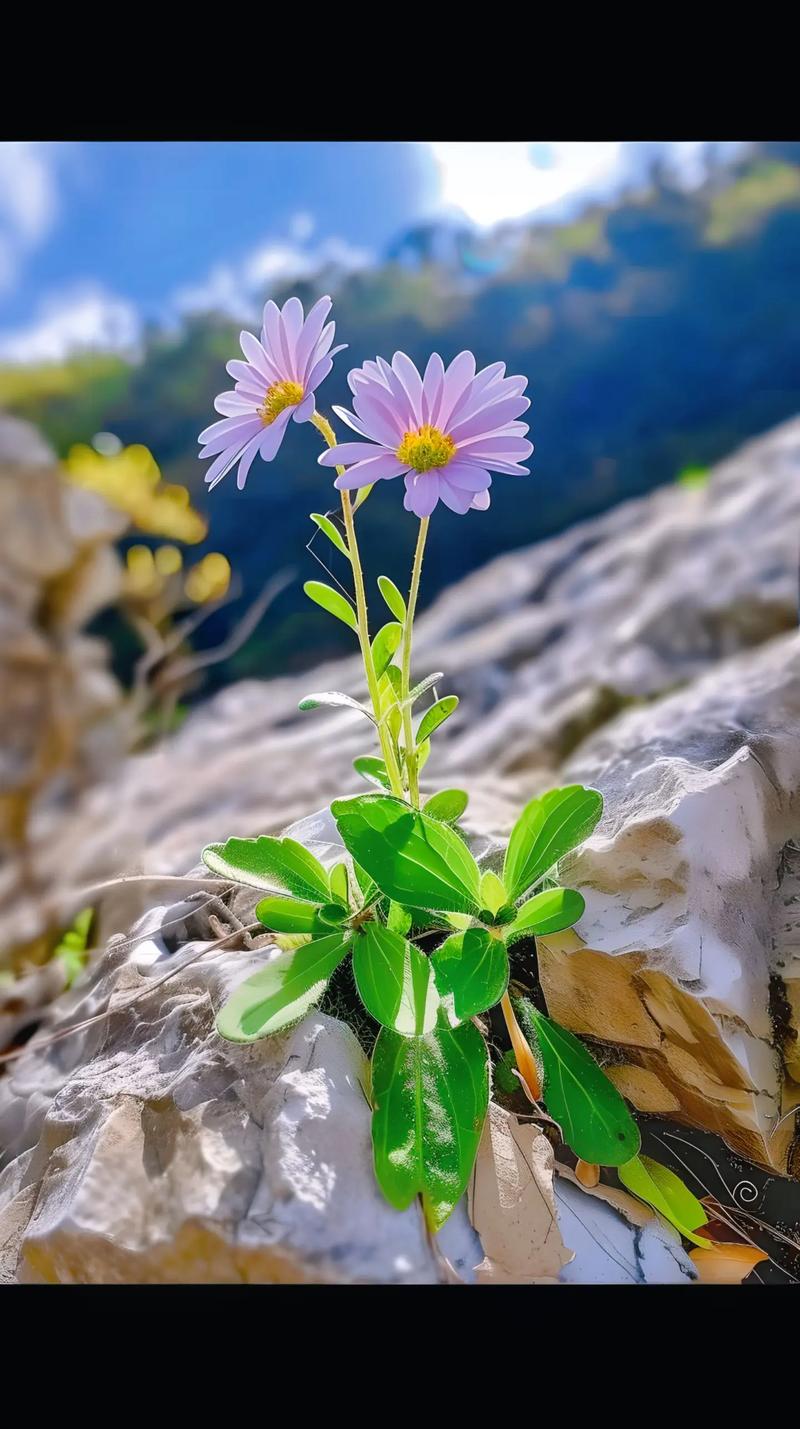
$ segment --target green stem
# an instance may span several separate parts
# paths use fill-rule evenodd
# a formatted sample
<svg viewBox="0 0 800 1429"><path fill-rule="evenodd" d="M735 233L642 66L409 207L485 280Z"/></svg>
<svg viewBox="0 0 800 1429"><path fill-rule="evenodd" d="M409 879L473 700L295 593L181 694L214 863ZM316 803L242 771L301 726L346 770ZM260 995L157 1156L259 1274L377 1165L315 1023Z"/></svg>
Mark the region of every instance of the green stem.
<svg viewBox="0 0 800 1429"><path fill-rule="evenodd" d="M429 522L429 517L420 518L420 524L415 554L404 629L401 675L401 700L407 701L410 691L411 653L412 648L413 626L419 589L424 552ZM406 765L410 798L414 807L419 807L418 759L414 743L411 705L403 703L403 727Z"/></svg>
<svg viewBox="0 0 800 1429"><path fill-rule="evenodd" d="M344 490L340 493L348 550L354 577L358 636L369 694L377 725L381 748L388 775L392 793L403 798L403 784L390 733L381 719L380 694L370 643L365 587L349 491ZM318 412L310 419L330 448L337 446L337 438L329 421ZM336 466L337 474L344 475L344 467Z"/></svg>

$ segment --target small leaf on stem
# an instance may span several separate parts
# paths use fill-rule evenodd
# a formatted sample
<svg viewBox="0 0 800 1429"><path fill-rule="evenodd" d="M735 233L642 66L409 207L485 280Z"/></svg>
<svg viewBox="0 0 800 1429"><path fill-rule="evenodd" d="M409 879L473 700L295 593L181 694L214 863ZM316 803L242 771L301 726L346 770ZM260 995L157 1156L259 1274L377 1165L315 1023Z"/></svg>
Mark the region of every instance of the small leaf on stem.
<svg viewBox="0 0 800 1429"><path fill-rule="evenodd" d="M386 604L397 621L403 624L406 618L406 607L404 599L397 587L387 576L379 576L377 582L380 592Z"/></svg>
<svg viewBox="0 0 800 1429"><path fill-rule="evenodd" d="M350 603L340 594L331 587L323 583L315 581L307 581L303 588L306 595L323 609L330 613L347 625L354 631L358 629L356 615Z"/></svg>

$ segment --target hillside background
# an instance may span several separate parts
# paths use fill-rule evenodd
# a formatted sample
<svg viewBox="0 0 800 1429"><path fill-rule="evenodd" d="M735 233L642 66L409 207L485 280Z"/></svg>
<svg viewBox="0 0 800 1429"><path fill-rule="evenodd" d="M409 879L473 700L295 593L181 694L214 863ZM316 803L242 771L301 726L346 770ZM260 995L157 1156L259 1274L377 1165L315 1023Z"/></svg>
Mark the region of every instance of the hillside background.
<svg viewBox="0 0 800 1429"><path fill-rule="evenodd" d="M346 372L367 358L401 349L422 365L433 348L448 360L464 347L474 350L479 366L501 358L529 378L531 435L535 443L530 484L496 478L491 514L463 519L438 511L426 565L425 601L499 552L521 547L688 472L688 481L749 438L797 413L800 387L800 144L756 144L745 159L716 169L701 188L688 193L654 167L647 188L605 204L591 203L569 222L510 223L486 233L449 221L401 233L378 266L347 275L332 267L264 293L280 302L294 290L308 303L325 290L334 295L338 339L348 344L323 392L321 406L348 402ZM244 494L229 479L208 499L197 454L197 433L213 419L213 399L228 383L224 363L237 353L240 324L209 312L192 317L177 331L150 330L138 361L95 353L53 364L0 367L0 407L36 423L61 457L102 430L152 449L166 479L186 484L211 523L206 548L226 553L241 583L241 595L206 623L197 644L216 645L274 570L292 566L297 577L237 655L212 669L205 691L237 678L298 670L349 650L349 634L306 602L301 581L321 573L304 547L312 531L307 512L335 505L328 478L316 462L319 442L311 428L298 428L273 465L256 464ZM388 484L374 494L359 517L372 577L384 570L404 585L414 531L403 517L401 488ZM118 673L125 676L136 653L133 638L116 616L105 614L94 627L113 640Z"/></svg>

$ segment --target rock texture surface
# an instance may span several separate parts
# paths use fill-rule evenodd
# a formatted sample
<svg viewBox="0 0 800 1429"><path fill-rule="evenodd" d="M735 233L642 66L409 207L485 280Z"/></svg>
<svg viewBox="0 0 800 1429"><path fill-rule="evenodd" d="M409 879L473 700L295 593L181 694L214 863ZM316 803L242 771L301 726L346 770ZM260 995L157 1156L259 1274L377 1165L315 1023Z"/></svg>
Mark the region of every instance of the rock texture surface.
<svg viewBox="0 0 800 1429"><path fill-rule="evenodd" d="M213 1029L213 1011L233 985L269 955L268 949L202 953L215 938L206 913L193 914L185 907L152 909L134 944L121 940L110 952L92 989L76 996L67 1016L76 1021L108 1006L112 1015L49 1051L31 1054L0 1086L0 1132L8 1164L0 1179L0 1279L25 1283L260 1282L335 1282L436 1283L443 1275L416 1210L398 1215L380 1196L372 1174L369 1107L364 1090L366 1059L351 1031L337 1021L318 1013L283 1036L245 1049L222 1042ZM463 1209L457 1212L439 1239L458 1274L469 1280L480 1251ZM177 960L183 969L161 984Z"/></svg>
<svg viewBox="0 0 800 1429"><path fill-rule="evenodd" d="M542 940L540 969L551 1013L572 1029L623 1048L625 1056L612 1071L619 1086L637 1106L721 1133L733 1148L754 1161L784 1170L793 1130L791 1117L776 1125L787 1108L784 1077L797 1067L797 1025L775 1026L776 985L779 981L796 1011L800 970L793 935L797 905L787 857L800 833L800 637L791 634L723 664L678 694L623 716L586 743L564 771L564 777L593 784L604 792L607 814L565 874L583 889L588 908L575 933Z"/></svg>
<svg viewBox="0 0 800 1429"><path fill-rule="evenodd" d="M125 528L126 520L91 493L67 486L43 440L25 423L0 417L0 727L0 850L22 853L22 866L9 864L0 880L0 900L10 892L21 917L4 932L4 946L30 942L42 932L48 916L43 904L36 905L36 868L46 869L29 845L32 810L42 789L66 775L72 785L92 783L118 761L128 745L123 730L122 690L111 672L106 642L86 635L83 627L119 593L121 566L113 543Z"/></svg>
<svg viewBox="0 0 800 1429"><path fill-rule="evenodd" d="M665 488L541 544L500 557L444 594L419 620L415 648L416 670L446 669L446 688L458 692L463 704L442 731L424 775L428 786L469 779L474 827L503 834L520 802L552 778L581 741L629 705L687 684L727 658L796 627L800 512L800 418L750 445L716 469L706 489ZM198 709L160 750L130 760L119 778L88 793L66 821L48 812L37 827L41 867L72 887L134 868L182 874L206 842L224 837L235 827L241 834L277 830L335 796L360 787L351 759L370 748L370 728L348 711L298 713L298 701L311 689L344 689L359 694L358 662L354 658L266 684L250 681L231 687ZM9 893L0 903L6 929L31 918L31 912Z"/></svg>
<svg viewBox="0 0 800 1429"><path fill-rule="evenodd" d="M562 1279L571 1283L686 1283L694 1278L690 1262L671 1233L649 1223L640 1230L607 1205L591 1200L562 1179L553 1185L553 1155L545 1138L539 1193L547 1219L533 1238L533 1202L524 1154L504 1176L495 1222L520 1191L516 1217L481 1244L462 1201L432 1246L416 1208L399 1214L384 1201L373 1178L365 1054L346 1025L318 1011L281 1037L243 1048L224 1042L214 1033L213 1011L240 980L275 952L264 934L259 948L237 931L228 952L213 945L220 928L237 930L251 921L253 901L240 890L230 908L201 894L181 905L152 909L129 939L117 939L91 983L64 1008L61 1026L101 1018L49 1048L32 1048L0 1087L0 1140L6 1149L0 1180L0 1283L476 1283L485 1278L525 1283ZM489 1277L480 1272L488 1253L510 1256L510 1267ZM482 1215L493 1191L485 1174L479 1189ZM533 1243L523 1262L516 1244L521 1230ZM510 1118L495 1106L491 1118L503 1126Z"/></svg>

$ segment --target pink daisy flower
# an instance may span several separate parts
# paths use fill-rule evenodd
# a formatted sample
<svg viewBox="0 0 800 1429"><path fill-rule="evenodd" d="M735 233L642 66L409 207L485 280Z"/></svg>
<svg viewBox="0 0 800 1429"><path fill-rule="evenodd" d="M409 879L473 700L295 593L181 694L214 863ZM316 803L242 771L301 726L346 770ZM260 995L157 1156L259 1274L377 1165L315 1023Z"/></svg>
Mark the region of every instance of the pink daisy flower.
<svg viewBox="0 0 800 1429"><path fill-rule="evenodd" d="M235 359L227 363L227 371L236 381L235 389L217 396L213 405L224 418L205 429L199 436L201 458L215 457L204 479L212 490L238 462L237 485L242 490L256 453L266 462L275 459L291 416L296 423L310 420L315 411L314 391L333 368L333 357L347 345L331 348L336 323L324 324L332 305L330 297L324 296L313 306L306 319L300 299L291 296L280 311L272 299L265 304L260 342L246 330L239 337L245 361Z"/></svg>
<svg viewBox="0 0 800 1429"><path fill-rule="evenodd" d="M464 350L445 368L440 355L433 353L421 378L415 364L402 352L395 353L391 366L380 357L349 373L348 381L353 394L353 413L337 406L332 410L364 440L345 443L324 452L318 459L323 466L344 466L349 469L335 480L336 488L349 490L401 475L405 476L405 508L421 518L431 515L439 500L458 514L489 507L490 472L527 475L528 469L519 464L530 456L534 448L525 436L529 426L516 420L531 404L523 394L528 379L521 377L505 377L505 364L497 362L477 373L474 355Z"/></svg>

